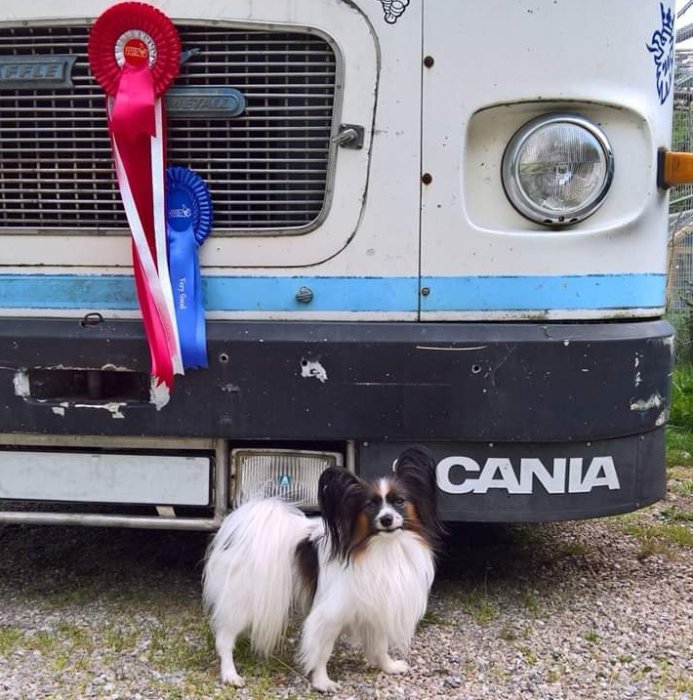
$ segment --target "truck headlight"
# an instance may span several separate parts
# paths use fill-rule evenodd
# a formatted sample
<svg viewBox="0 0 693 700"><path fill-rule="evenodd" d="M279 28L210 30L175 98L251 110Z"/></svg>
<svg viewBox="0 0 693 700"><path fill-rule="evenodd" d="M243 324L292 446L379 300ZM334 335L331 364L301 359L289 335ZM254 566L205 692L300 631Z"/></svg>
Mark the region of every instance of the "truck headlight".
<svg viewBox="0 0 693 700"><path fill-rule="evenodd" d="M604 133L595 125L581 116L569 114L554 114L540 117L527 123L517 131L507 146L502 163L502 181L507 196L514 207L530 220L547 225L565 225L577 222L592 214L602 203L611 185L614 167L611 147Z"/></svg>

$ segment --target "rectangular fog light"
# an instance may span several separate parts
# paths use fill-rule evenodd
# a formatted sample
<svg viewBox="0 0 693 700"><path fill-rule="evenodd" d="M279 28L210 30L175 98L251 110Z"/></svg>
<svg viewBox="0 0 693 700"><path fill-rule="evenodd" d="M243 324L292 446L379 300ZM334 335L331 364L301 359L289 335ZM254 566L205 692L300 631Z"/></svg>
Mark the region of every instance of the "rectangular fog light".
<svg viewBox="0 0 693 700"><path fill-rule="evenodd" d="M231 460L236 481L233 502L234 508L253 498L279 497L305 510L318 510L317 490L318 480L322 472L330 466L343 466L342 455L338 453L297 450L267 449L232 449Z"/></svg>

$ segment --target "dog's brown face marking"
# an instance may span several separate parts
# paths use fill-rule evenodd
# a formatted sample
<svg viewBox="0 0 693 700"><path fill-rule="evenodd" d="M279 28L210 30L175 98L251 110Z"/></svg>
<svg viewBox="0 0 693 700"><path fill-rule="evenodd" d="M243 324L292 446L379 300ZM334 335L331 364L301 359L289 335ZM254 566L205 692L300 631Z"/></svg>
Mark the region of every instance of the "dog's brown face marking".
<svg viewBox="0 0 693 700"><path fill-rule="evenodd" d="M419 518L418 513L413 503L407 502L404 509L405 511L405 517L408 528L414 530L418 533L420 533L422 529L422 525Z"/></svg>
<svg viewBox="0 0 693 700"><path fill-rule="evenodd" d="M362 512L357 515L350 548L350 556L356 558L364 552L369 538L373 533L369 519L365 513Z"/></svg>

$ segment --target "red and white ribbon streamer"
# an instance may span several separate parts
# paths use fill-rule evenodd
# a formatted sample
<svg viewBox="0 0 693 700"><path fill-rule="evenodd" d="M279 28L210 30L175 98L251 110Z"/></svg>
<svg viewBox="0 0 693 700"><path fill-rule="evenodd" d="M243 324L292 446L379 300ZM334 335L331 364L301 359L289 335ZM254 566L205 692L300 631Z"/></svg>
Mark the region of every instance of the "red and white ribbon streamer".
<svg viewBox="0 0 693 700"><path fill-rule="evenodd" d="M156 262L153 257L151 247L140 216L116 136L112 134L113 157L122 201L132 236L136 278L145 285L138 292L145 297L146 310L142 308L148 332L154 334L155 349L152 354L152 374L171 386L173 374L183 374L183 369L168 268L165 221L165 200L163 157L163 138L155 136L151 138L152 210L154 219ZM161 99L157 98L155 105L158 134L162 125L162 110ZM161 349L162 342L168 350L166 354L156 351ZM111 113L111 100L109 100L109 120ZM158 161L161 171L154 165Z"/></svg>
<svg viewBox="0 0 693 700"><path fill-rule="evenodd" d="M165 202L165 115L161 96L178 73L180 61L180 41L174 25L162 12L150 5L138 2L123 2L107 9L92 26L88 49L90 66L94 75L107 94L107 115L117 179L132 238L134 276L152 362L151 372L156 384L163 383L171 389L174 374L184 373L168 267Z"/></svg>

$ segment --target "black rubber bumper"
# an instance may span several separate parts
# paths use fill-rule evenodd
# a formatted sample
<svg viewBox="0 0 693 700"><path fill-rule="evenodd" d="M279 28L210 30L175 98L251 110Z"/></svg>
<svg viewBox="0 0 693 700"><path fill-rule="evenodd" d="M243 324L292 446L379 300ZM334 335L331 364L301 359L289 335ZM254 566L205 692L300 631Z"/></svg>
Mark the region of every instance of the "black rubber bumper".
<svg viewBox="0 0 693 700"><path fill-rule="evenodd" d="M77 320L15 319L0 323L0 431L55 436L55 446L63 435L155 436L225 438L232 444L244 441L327 445L336 450L348 440L355 440L357 469L368 478L384 475L404 445L424 442L436 458L440 510L445 520L492 521L533 521L595 517L633 510L663 497L666 485L664 438L672 362L673 330L666 321L578 324L208 322L209 367L177 378L169 404L157 407L149 398L149 356L140 323L125 321L83 325Z"/></svg>
<svg viewBox="0 0 693 700"><path fill-rule="evenodd" d="M140 322L122 321L83 325L76 319L11 319L0 323L0 430L4 432L219 437L232 439L501 442L533 443L591 441L638 435L657 429L665 420L672 362L672 327L665 321L581 324L221 322L208 322L209 369L191 371L177 378L170 402L159 411L141 385L149 372L149 357ZM119 405L117 410L92 410L102 404Z"/></svg>

